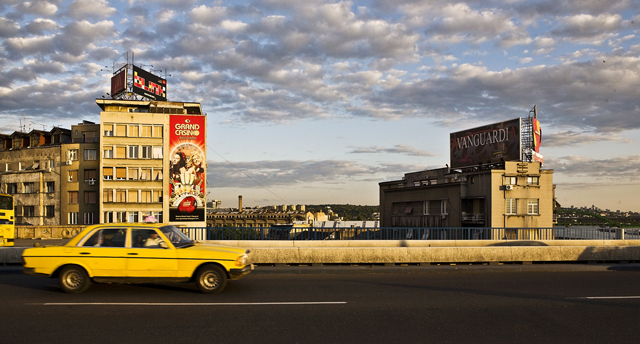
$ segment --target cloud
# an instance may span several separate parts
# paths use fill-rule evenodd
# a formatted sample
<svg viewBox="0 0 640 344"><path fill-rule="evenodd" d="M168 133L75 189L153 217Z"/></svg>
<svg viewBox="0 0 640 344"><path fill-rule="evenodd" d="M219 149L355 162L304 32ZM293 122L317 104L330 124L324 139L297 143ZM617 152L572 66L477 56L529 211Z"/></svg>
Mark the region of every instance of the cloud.
<svg viewBox="0 0 640 344"><path fill-rule="evenodd" d="M207 179L209 188L235 187L252 188L263 187L286 186L315 183L334 184L341 184L351 180L383 181L382 174L392 173L400 176L407 171L424 169L424 166L401 164L387 164L371 166L356 163L351 161L337 160L309 160L305 161L291 160L278 161L229 162L231 163L208 162Z"/></svg>
<svg viewBox="0 0 640 344"><path fill-rule="evenodd" d="M543 134L543 147L567 147L592 144L592 143L606 141L611 141L625 143L633 143L633 141L610 134L594 134L570 131L564 131L551 134Z"/></svg>
<svg viewBox="0 0 640 344"><path fill-rule="evenodd" d="M105 0L76 0L69 4L69 9L68 14L72 17L78 19L84 19L88 17L102 18L106 18L116 13L118 11L113 7L109 6L109 3Z"/></svg>
<svg viewBox="0 0 640 344"><path fill-rule="evenodd" d="M607 159L596 159L580 156L568 156L550 159L545 159L545 165L552 166L555 172L569 175L573 177L587 177L606 180L620 180L637 181L640 176L640 155L634 155L632 156L618 156Z"/></svg>
<svg viewBox="0 0 640 344"><path fill-rule="evenodd" d="M386 148L378 146L364 147L357 147L348 153L357 154L377 154L382 153L401 154L411 156L424 156L429 157L438 156L438 154L420 150L408 145L396 145L390 148Z"/></svg>

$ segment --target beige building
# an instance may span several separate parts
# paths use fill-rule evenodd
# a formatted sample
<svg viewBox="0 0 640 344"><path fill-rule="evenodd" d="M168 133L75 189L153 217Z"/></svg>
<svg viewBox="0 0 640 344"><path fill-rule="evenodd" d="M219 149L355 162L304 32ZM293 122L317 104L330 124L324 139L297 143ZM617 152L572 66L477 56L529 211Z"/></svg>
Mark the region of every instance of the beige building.
<svg viewBox="0 0 640 344"><path fill-rule="evenodd" d="M0 134L0 193L12 194L15 200L16 212L16 225L59 225L64 217L60 196L63 185L61 177L63 164L62 147L71 141L69 129L55 128L50 131L33 130L29 133L15 132L11 135L5 134Z"/></svg>
<svg viewBox="0 0 640 344"><path fill-rule="evenodd" d="M171 114L202 115L200 103L192 103L106 99L95 100L102 110L100 114L100 123L98 179L100 183L99 218L101 223L122 222L141 222L146 215L153 215L160 223L170 223L168 195L169 191L170 118ZM200 222L190 222L181 224L196 227L206 226L204 219Z"/></svg>
<svg viewBox="0 0 640 344"><path fill-rule="evenodd" d="M523 162L511 161L493 165L478 166L457 170L446 168L407 173L402 180L384 182L380 183L380 214L382 227L481 227L504 228L552 228L554 223L553 216L555 197L555 185L553 185L553 170L543 170L539 162ZM492 237L510 237L517 234L519 238L534 238L533 231L496 230Z"/></svg>

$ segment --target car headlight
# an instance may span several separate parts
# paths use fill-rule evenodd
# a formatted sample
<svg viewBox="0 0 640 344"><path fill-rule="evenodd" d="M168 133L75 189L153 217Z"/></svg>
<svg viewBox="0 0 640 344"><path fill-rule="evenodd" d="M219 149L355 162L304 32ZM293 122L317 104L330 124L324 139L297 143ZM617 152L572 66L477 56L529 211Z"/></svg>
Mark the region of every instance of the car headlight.
<svg viewBox="0 0 640 344"><path fill-rule="evenodd" d="M241 267L239 266L243 266L249 264L249 258L247 253L237 257L235 261L235 265Z"/></svg>

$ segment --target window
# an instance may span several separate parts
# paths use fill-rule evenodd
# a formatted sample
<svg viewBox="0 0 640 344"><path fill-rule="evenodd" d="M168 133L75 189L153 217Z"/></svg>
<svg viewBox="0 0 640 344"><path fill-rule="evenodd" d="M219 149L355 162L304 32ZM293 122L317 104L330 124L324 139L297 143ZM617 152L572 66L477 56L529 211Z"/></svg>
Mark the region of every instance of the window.
<svg viewBox="0 0 640 344"><path fill-rule="evenodd" d="M130 212L129 214L129 218L128 222L138 222L138 212L136 211L134 212Z"/></svg>
<svg viewBox="0 0 640 344"><path fill-rule="evenodd" d="M23 216L30 217L36 216L35 215L35 207L33 206L23 206Z"/></svg>
<svg viewBox="0 0 640 344"><path fill-rule="evenodd" d="M145 190L141 191L141 195L140 202L143 203L148 203L152 201L151 195L151 191L143 191Z"/></svg>
<svg viewBox="0 0 640 344"><path fill-rule="evenodd" d="M423 215L429 215L429 201L424 201L423 204Z"/></svg>
<svg viewBox="0 0 640 344"><path fill-rule="evenodd" d="M441 200L441 214L444 215L448 214L447 200Z"/></svg>
<svg viewBox="0 0 640 344"><path fill-rule="evenodd" d="M530 185L539 185L539 177L535 176L529 176L531 177L527 177L527 184Z"/></svg>
<svg viewBox="0 0 640 344"><path fill-rule="evenodd" d="M138 154L139 148L138 146L129 146L128 149L128 158L132 159L136 159L138 158Z"/></svg>
<svg viewBox="0 0 640 344"><path fill-rule="evenodd" d="M517 177L505 177L505 185L517 185Z"/></svg>
<svg viewBox="0 0 640 344"><path fill-rule="evenodd" d="M40 136L38 135L32 135L30 138L30 147L37 147L39 144L40 140Z"/></svg>
<svg viewBox="0 0 640 344"><path fill-rule="evenodd" d="M34 193L35 191L35 186L34 182L26 182L24 183L23 184L23 193Z"/></svg>
<svg viewBox="0 0 640 344"><path fill-rule="evenodd" d="M141 149L141 158L144 159L151 159L152 155L152 146L142 146Z"/></svg>
<svg viewBox="0 0 640 344"><path fill-rule="evenodd" d="M154 248L161 248L160 244L161 240L158 240L159 236L157 231L153 229L141 228L132 228L131 236L132 238L132 247L142 247L151 249Z"/></svg>
<svg viewBox="0 0 640 344"><path fill-rule="evenodd" d="M147 169L143 168L142 170L141 168L140 180L144 180L149 181L151 180L152 172L151 174L151 169Z"/></svg>
<svg viewBox="0 0 640 344"><path fill-rule="evenodd" d="M78 212L70 212L68 215L68 224L78 225Z"/></svg>
<svg viewBox="0 0 640 344"><path fill-rule="evenodd" d="M71 182L77 182L78 180L78 170L69 170L68 173L68 181Z"/></svg>
<svg viewBox="0 0 640 344"><path fill-rule="evenodd" d="M151 215L155 217L158 221L158 223L163 223L163 212L161 211L159 212L152 212Z"/></svg>
<svg viewBox="0 0 640 344"><path fill-rule="evenodd" d="M84 181L87 182L89 182L92 186L91 182L95 183L95 181L97 178L97 170L95 169L85 169L84 172Z"/></svg>
<svg viewBox="0 0 640 344"><path fill-rule="evenodd" d="M539 214L539 199L528 199L527 202L527 214L531 215L535 215Z"/></svg>
<svg viewBox="0 0 640 344"><path fill-rule="evenodd" d="M109 159L113 158L113 147L104 147L103 152L103 156L105 159Z"/></svg>
<svg viewBox="0 0 640 344"><path fill-rule="evenodd" d="M115 221L119 223L127 222L126 213L127 212L115 212Z"/></svg>
<svg viewBox="0 0 640 344"><path fill-rule="evenodd" d="M161 169L157 169L153 170L153 180L158 181L159 181L163 180L162 171Z"/></svg>
<svg viewBox="0 0 640 344"><path fill-rule="evenodd" d="M113 172L113 168L111 167L104 167L103 170L103 179L106 180L112 180L114 179Z"/></svg>
<svg viewBox="0 0 640 344"><path fill-rule="evenodd" d="M132 168L130 167L128 171L128 180L138 180L138 169L136 168Z"/></svg>
<svg viewBox="0 0 640 344"><path fill-rule="evenodd" d="M83 142L87 143L98 142L96 132L92 131L83 131L82 134L82 142Z"/></svg>
<svg viewBox="0 0 640 344"><path fill-rule="evenodd" d="M126 228L105 228L97 231L88 238L83 244L83 246L90 246L113 247L125 247L126 235Z"/></svg>
<svg viewBox="0 0 640 344"><path fill-rule="evenodd" d="M151 137L152 133L152 126L150 125L142 125L142 132L141 136L144 137Z"/></svg>
<svg viewBox="0 0 640 344"><path fill-rule="evenodd" d="M51 181L50 182L46 182L46 192L49 193L54 193L55 191L55 182Z"/></svg>
<svg viewBox="0 0 640 344"><path fill-rule="evenodd" d="M155 190L153 193L153 201L156 202L162 202L162 190Z"/></svg>
<svg viewBox="0 0 640 344"><path fill-rule="evenodd" d="M16 194L17 192L17 183L7 183L7 193L10 194Z"/></svg>
<svg viewBox="0 0 640 344"><path fill-rule="evenodd" d="M115 202L126 202L126 190L117 189L115 192Z"/></svg>
<svg viewBox="0 0 640 344"><path fill-rule="evenodd" d="M86 225L90 224L94 224L94 213L84 213L84 224Z"/></svg>
<svg viewBox="0 0 640 344"><path fill-rule="evenodd" d="M103 192L103 202L113 202L113 189L104 189Z"/></svg>
<svg viewBox="0 0 640 344"><path fill-rule="evenodd" d="M114 221L114 213L112 212L104 212L104 219L103 223L113 223Z"/></svg>
<svg viewBox="0 0 640 344"><path fill-rule="evenodd" d="M152 158L155 159L162 159L163 157L163 150L162 146L154 146L153 149L153 153Z"/></svg>
<svg viewBox="0 0 640 344"><path fill-rule="evenodd" d="M113 124L111 123L105 123L104 126L104 136L113 136L114 132L113 131Z"/></svg>
<svg viewBox="0 0 640 344"><path fill-rule="evenodd" d="M47 205L45 208L45 216L48 217L54 217L55 215L55 206L53 205Z"/></svg>
<svg viewBox="0 0 640 344"><path fill-rule="evenodd" d="M121 159L122 159L126 158L127 148L125 147L116 147L116 158Z"/></svg>
<svg viewBox="0 0 640 344"><path fill-rule="evenodd" d="M96 195L97 197L96 191L85 191L84 194L84 203L87 204L95 204L96 202Z"/></svg>
<svg viewBox="0 0 640 344"><path fill-rule="evenodd" d="M510 199L506 199L505 202L505 214L509 215L513 215L517 214L517 199L512 199L514 198Z"/></svg>
<svg viewBox="0 0 640 344"><path fill-rule="evenodd" d="M126 136L126 130L127 126L123 124L117 124L116 127L116 136Z"/></svg>
<svg viewBox="0 0 640 344"><path fill-rule="evenodd" d="M55 160L51 159L49 160L48 161L48 168L53 169L55 166Z"/></svg>
<svg viewBox="0 0 640 344"><path fill-rule="evenodd" d="M85 149L84 152L84 160L96 160L97 158L97 150L95 149Z"/></svg>
<svg viewBox="0 0 640 344"><path fill-rule="evenodd" d="M116 180L126 180L126 168L124 167L116 167Z"/></svg>
<svg viewBox="0 0 640 344"><path fill-rule="evenodd" d="M78 159L78 150L76 149L71 149L73 150L68 150L68 160L75 161L79 160Z"/></svg>
<svg viewBox="0 0 640 344"><path fill-rule="evenodd" d="M129 124L128 127L128 136L133 137L138 137L139 135L139 126L136 124Z"/></svg>
<svg viewBox="0 0 640 344"><path fill-rule="evenodd" d="M163 132L162 134L163 128L163 126L161 125L154 125L153 128L153 137L159 138L163 137Z"/></svg>
<svg viewBox="0 0 640 344"><path fill-rule="evenodd" d="M131 203L137 203L138 201L138 194L137 190L129 190L128 197L128 202Z"/></svg>
<svg viewBox="0 0 640 344"><path fill-rule="evenodd" d="M77 204L78 202L78 191L69 191L68 194L68 203L71 204Z"/></svg>

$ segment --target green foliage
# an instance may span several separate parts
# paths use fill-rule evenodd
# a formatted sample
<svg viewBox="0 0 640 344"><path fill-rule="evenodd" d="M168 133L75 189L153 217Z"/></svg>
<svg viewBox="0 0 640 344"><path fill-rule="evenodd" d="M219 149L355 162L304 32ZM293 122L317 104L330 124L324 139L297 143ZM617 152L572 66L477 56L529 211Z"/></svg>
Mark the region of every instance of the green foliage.
<svg viewBox="0 0 640 344"><path fill-rule="evenodd" d="M574 215L573 218L566 218L557 220L559 225L607 225L615 227L631 227L635 225L632 223L625 224L607 217L588 211L572 208L559 208L555 210L555 214L558 215L565 216ZM636 227L639 224L635 224Z"/></svg>
<svg viewBox="0 0 640 344"><path fill-rule="evenodd" d="M321 211L327 214L328 210L327 207L330 207L331 210L345 221L357 221L355 220L363 221L378 220L374 217L374 213L379 213L379 206L340 204L326 204L322 205L307 205L305 210L315 213Z"/></svg>

